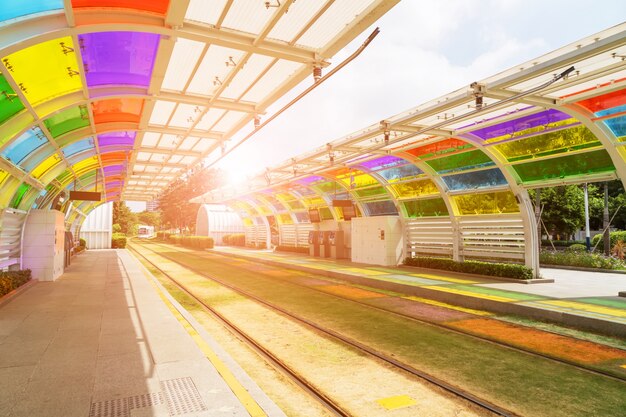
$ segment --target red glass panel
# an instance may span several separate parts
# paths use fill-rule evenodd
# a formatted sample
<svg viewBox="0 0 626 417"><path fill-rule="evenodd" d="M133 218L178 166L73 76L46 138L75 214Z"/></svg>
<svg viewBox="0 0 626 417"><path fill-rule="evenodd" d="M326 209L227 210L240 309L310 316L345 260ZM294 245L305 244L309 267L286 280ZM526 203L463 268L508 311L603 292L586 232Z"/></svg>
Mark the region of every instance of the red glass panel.
<svg viewBox="0 0 626 417"><path fill-rule="evenodd" d="M117 99L101 100L93 103L93 110L94 120L96 124L102 123L119 122L124 122L139 123L143 106L144 99L124 98L122 99Z"/></svg>
<svg viewBox="0 0 626 417"><path fill-rule="evenodd" d="M447 139L442 141L420 147L414 148L407 151L406 152L413 155L417 157L427 157L440 155L453 153L460 150L470 148L473 146L468 143L458 139Z"/></svg>
<svg viewBox="0 0 626 417"><path fill-rule="evenodd" d="M626 89L623 89L588 99L580 101L577 104L587 109L593 113L604 110L620 106L626 104Z"/></svg>
<svg viewBox="0 0 626 417"><path fill-rule="evenodd" d="M167 11L169 4L169 0L72 0L72 8L97 7L121 8L141 10L160 14L164 15Z"/></svg>

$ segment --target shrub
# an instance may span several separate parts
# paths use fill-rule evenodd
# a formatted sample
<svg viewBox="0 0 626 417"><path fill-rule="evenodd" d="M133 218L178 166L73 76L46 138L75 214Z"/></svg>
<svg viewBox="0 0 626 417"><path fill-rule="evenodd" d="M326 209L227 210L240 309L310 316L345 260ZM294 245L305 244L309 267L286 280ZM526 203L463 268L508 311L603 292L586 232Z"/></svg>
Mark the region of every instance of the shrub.
<svg viewBox="0 0 626 417"><path fill-rule="evenodd" d="M227 245L236 246L245 246L245 234L241 233L237 233L239 234L228 234L223 236L222 239L223 243Z"/></svg>
<svg viewBox="0 0 626 417"><path fill-rule="evenodd" d="M599 254L583 252L562 252L542 251L540 254L540 263L547 265L559 265L579 267L605 269L617 269L623 267L623 263L618 259L604 256Z"/></svg>
<svg viewBox="0 0 626 417"><path fill-rule="evenodd" d="M610 247L612 248L617 242L619 240L626 242L626 231L615 231L610 233ZM599 242L597 249L600 250L604 250L603 234L598 234L592 238L591 244L592 248Z"/></svg>
<svg viewBox="0 0 626 417"><path fill-rule="evenodd" d="M126 235L122 233L113 233L112 236L112 242L111 244L112 248L124 248L126 247L127 239Z"/></svg>
<svg viewBox="0 0 626 417"><path fill-rule="evenodd" d="M424 257L409 257L405 259L405 265L427 268L439 269L457 272L505 277L523 280L528 280L533 278L533 270L523 265L503 263L495 263L469 260L461 262L457 262L446 258Z"/></svg>
<svg viewBox="0 0 626 417"><path fill-rule="evenodd" d="M585 244L585 241L569 240L554 240L542 239L542 246L551 247L552 247L553 244L555 247L568 247L572 245L579 244Z"/></svg>
<svg viewBox="0 0 626 417"><path fill-rule="evenodd" d="M210 249L214 247L214 243L213 238L206 236L189 236L171 235L168 240L172 243L196 249Z"/></svg>
<svg viewBox="0 0 626 417"><path fill-rule="evenodd" d="M277 245L276 250L277 251L291 252L308 254L309 250L308 246L304 247L300 246L297 247L293 246L278 246Z"/></svg>
<svg viewBox="0 0 626 417"><path fill-rule="evenodd" d="M587 250L586 245L582 244L574 244L566 248L565 252L570 253L575 253L586 252Z"/></svg>
<svg viewBox="0 0 626 417"><path fill-rule="evenodd" d="M158 239L162 241L167 241L170 235L171 237L172 233L163 231L160 231L156 233L157 239Z"/></svg>
<svg viewBox="0 0 626 417"><path fill-rule="evenodd" d="M174 244L180 244L183 236L179 235L172 234L167 236L167 241Z"/></svg>
<svg viewBox="0 0 626 417"><path fill-rule="evenodd" d="M79 241L79 247L86 248L86 240L82 238L80 238Z"/></svg>
<svg viewBox="0 0 626 417"><path fill-rule="evenodd" d="M30 280L32 276L31 274L31 270L27 269L25 270L0 272L0 297L10 292L24 284Z"/></svg>
<svg viewBox="0 0 626 417"><path fill-rule="evenodd" d="M121 233L121 227L118 223L112 225L112 232L115 233Z"/></svg>

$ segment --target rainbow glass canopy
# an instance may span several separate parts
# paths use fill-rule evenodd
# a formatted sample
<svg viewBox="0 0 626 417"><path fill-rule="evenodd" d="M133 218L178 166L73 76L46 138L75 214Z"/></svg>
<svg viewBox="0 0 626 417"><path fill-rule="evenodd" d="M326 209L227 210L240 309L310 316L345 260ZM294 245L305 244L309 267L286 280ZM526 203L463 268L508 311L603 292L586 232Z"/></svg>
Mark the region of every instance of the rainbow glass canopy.
<svg viewBox="0 0 626 417"><path fill-rule="evenodd" d="M64 190L100 191L106 200L151 200L170 183L207 159L213 161L220 158L223 150L237 143L233 136L242 129L253 129L252 120L263 115L268 107L306 78L312 79L313 68L329 66L329 59L399 1L395 0L317 0L272 2L268 8L263 1L237 0L70 0L42 0L16 1L0 0L0 209L48 208ZM65 203L64 209L72 219L82 217L99 203Z"/></svg>
<svg viewBox="0 0 626 417"><path fill-rule="evenodd" d="M621 24L501 73L387 119L260 173L243 185L214 190L191 201L229 204L245 218L248 226L267 224L266 217L275 217L279 224L307 225L309 209L318 209L322 220L343 220L342 208L332 206L332 200L352 200L361 216L399 215L404 221L408 252L452 255L456 260L465 257L516 259L536 268L536 227L527 189L626 178L626 24Z"/></svg>

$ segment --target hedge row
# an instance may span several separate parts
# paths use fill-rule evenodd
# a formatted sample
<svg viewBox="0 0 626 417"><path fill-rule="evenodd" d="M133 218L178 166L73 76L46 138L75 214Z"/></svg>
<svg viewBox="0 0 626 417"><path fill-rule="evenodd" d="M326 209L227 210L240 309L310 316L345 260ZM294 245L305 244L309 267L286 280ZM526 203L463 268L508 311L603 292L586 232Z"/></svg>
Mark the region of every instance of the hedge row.
<svg viewBox="0 0 626 417"><path fill-rule="evenodd" d="M29 281L31 278L31 272L30 268L25 270L0 272L0 297L5 295Z"/></svg>
<svg viewBox="0 0 626 417"><path fill-rule="evenodd" d="M626 231L615 231L610 233L610 245L611 249L620 239L622 242L626 242ZM603 234L598 234L592 238L591 244L592 248L599 242L597 249L602 251L604 248Z"/></svg>
<svg viewBox="0 0 626 417"><path fill-rule="evenodd" d="M238 246L245 246L245 234L240 233L238 234L229 234L222 236L222 240L225 245Z"/></svg>
<svg viewBox="0 0 626 417"><path fill-rule="evenodd" d="M276 249L278 251L291 252L308 254L309 250L308 246L304 247L300 246L296 247L292 246L277 246Z"/></svg>
<svg viewBox="0 0 626 417"><path fill-rule="evenodd" d="M556 247L568 247L572 245L579 244L585 244L585 241L573 240L554 240L542 239L542 246L548 247L552 247L553 244Z"/></svg>
<svg viewBox="0 0 626 417"><path fill-rule="evenodd" d="M543 265L558 265L604 269L618 269L623 267L624 265L619 259L611 257L607 257L603 255L595 253L588 253L584 251L574 252L562 252L542 251L540 254L540 263Z"/></svg>
<svg viewBox="0 0 626 417"><path fill-rule="evenodd" d="M126 247L127 239L126 235L123 233L113 233L112 236L112 248L124 248Z"/></svg>
<svg viewBox="0 0 626 417"><path fill-rule="evenodd" d="M214 243L213 238L205 236L187 236L175 235L171 235L167 238L171 243L178 244L183 246L192 248L197 249L209 249L214 247Z"/></svg>
<svg viewBox="0 0 626 417"><path fill-rule="evenodd" d="M503 277L518 279L523 280L528 280L533 278L533 270L523 265L503 263L494 263L470 260L462 262L457 262L446 258L424 257L409 257L405 259L405 265L418 267L439 269L456 272Z"/></svg>
<svg viewBox="0 0 626 417"><path fill-rule="evenodd" d="M157 239L164 241L168 240L168 239L172 234L171 232L159 231L156 234Z"/></svg>

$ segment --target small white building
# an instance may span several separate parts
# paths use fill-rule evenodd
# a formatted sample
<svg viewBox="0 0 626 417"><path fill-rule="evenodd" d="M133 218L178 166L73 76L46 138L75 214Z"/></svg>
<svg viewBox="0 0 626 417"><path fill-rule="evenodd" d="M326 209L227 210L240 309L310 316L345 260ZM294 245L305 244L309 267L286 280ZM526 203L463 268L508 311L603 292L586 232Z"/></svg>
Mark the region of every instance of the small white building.
<svg viewBox="0 0 626 417"><path fill-rule="evenodd" d="M111 249L113 207L113 203L110 202L99 206L88 214L80 229L80 238L85 239L88 249Z"/></svg>
<svg viewBox="0 0 626 417"><path fill-rule="evenodd" d="M196 235L201 236L208 236L213 238L216 245L223 245L222 236L230 234L245 233L244 225L240 216L224 205L212 204L202 204L198 211L196 221Z"/></svg>

